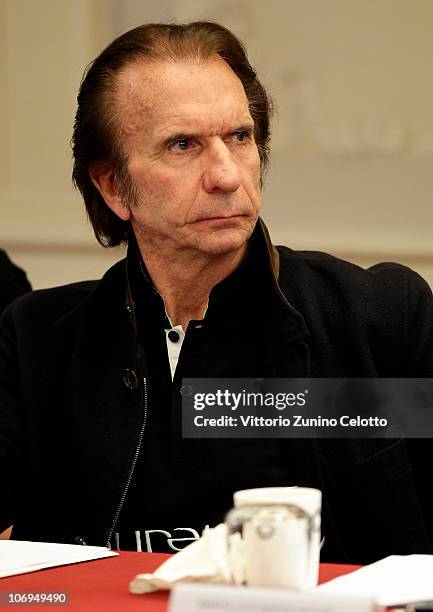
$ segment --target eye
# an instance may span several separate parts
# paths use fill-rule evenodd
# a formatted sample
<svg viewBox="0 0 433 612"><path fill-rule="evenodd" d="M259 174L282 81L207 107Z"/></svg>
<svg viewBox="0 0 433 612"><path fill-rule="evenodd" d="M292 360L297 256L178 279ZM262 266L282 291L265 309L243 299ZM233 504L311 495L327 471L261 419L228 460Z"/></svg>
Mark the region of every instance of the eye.
<svg viewBox="0 0 433 612"><path fill-rule="evenodd" d="M242 129L238 130L232 134L233 139L237 142L242 143L247 141L250 140L252 133L252 129Z"/></svg>
<svg viewBox="0 0 433 612"><path fill-rule="evenodd" d="M183 153L189 150L193 145L193 143L191 139L186 137L182 137L172 142L169 146L169 150L175 153Z"/></svg>

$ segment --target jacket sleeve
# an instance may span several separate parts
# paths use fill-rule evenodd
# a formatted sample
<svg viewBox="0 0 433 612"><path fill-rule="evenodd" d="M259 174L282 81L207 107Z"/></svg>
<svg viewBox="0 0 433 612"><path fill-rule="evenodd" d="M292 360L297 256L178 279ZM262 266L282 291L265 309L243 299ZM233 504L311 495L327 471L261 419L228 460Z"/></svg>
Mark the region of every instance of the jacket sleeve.
<svg viewBox="0 0 433 612"><path fill-rule="evenodd" d="M407 309L406 334L407 376L415 378L424 377L433 377L433 297L431 289L424 279L413 271L407 278Z"/></svg>
<svg viewBox="0 0 433 612"><path fill-rule="evenodd" d="M0 467L0 532L14 523L19 503L20 494L25 486L23 467L25 448L25 438L23 422L23 411L21 399L20 378L20 366L18 356L18 350L11 309L10 307L4 314L0 321Z"/></svg>
<svg viewBox="0 0 433 612"><path fill-rule="evenodd" d="M425 280L412 271L407 277L407 318L405 322L406 336L406 369L408 378L427 378L424 384L425 387L433 388L431 377L433 377L433 299L432 292ZM431 461L433 446L433 437L428 438L409 438L406 442L413 477L424 519L431 544L433 545L433 499L431 495ZM431 410L433 410L433 395L432 393Z"/></svg>

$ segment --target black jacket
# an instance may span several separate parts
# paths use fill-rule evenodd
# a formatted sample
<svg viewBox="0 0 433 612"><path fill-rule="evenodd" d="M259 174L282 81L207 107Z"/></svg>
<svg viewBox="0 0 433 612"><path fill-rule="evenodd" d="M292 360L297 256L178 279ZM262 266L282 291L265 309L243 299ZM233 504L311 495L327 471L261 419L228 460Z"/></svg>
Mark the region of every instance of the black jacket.
<svg viewBox="0 0 433 612"><path fill-rule="evenodd" d="M35 292L18 300L5 312L0 331L0 531L14 523L13 538L22 539L105 544L113 529L140 440L145 396L146 365L138 346L127 277L127 268L125 259L111 268L99 282L86 282ZM270 245L265 227L259 224L254 235L258 250L267 263L261 291L265 290L272 317L266 317L269 363L266 375L278 377L421 377L433 375L433 297L427 284L415 273L397 264L381 264L367 270L322 253L298 252ZM324 534L329 534L325 560L365 562L393 553L432 552L410 467L407 445L403 440L348 440L286 440L287 462L293 460L294 449L300 468L298 485L318 486L324 493ZM416 457L421 466L416 480L423 481L423 461L427 459L430 441L416 440Z"/></svg>
<svg viewBox="0 0 433 612"><path fill-rule="evenodd" d="M0 313L14 300L25 293L31 291L31 287L26 277L25 272L18 267L11 261L6 252L0 249Z"/></svg>

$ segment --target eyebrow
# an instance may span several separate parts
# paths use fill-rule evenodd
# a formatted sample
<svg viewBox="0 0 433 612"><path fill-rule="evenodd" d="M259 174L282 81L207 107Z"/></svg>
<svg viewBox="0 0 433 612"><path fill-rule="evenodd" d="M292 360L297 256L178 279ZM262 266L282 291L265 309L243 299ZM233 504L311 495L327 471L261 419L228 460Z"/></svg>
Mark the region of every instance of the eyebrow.
<svg viewBox="0 0 433 612"><path fill-rule="evenodd" d="M196 133L188 132L176 132L163 139L161 143L161 149L169 145L178 140L200 138L200 134ZM228 131L223 135L227 135L235 133L239 131L245 131L251 134L254 130L254 124L250 122L240 125L233 130Z"/></svg>

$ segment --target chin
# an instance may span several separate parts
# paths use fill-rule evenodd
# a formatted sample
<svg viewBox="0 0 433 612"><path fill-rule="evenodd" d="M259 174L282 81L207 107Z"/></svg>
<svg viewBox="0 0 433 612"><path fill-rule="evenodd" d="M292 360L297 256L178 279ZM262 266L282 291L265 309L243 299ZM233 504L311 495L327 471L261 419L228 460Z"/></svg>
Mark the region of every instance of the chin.
<svg viewBox="0 0 433 612"><path fill-rule="evenodd" d="M245 246L252 233L252 230L238 229L226 230L221 231L216 231L204 236L200 239L198 247L200 251L205 252L211 255L218 255L227 254L239 250Z"/></svg>

